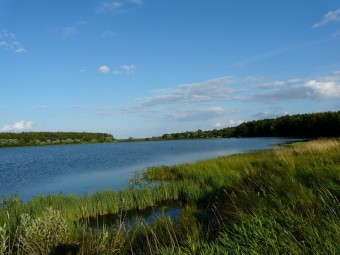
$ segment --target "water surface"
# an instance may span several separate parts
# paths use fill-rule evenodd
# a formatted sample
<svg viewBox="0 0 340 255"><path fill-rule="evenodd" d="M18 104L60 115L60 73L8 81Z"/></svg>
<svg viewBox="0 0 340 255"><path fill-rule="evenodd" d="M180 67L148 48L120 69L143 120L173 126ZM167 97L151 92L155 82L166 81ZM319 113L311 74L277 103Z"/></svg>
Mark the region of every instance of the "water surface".
<svg viewBox="0 0 340 255"><path fill-rule="evenodd" d="M276 138L233 138L229 139L209 139L166 141L100 144L53 146L10 148L0 149L0 196L9 196L17 192L21 198L26 201L36 194L62 193L67 194L71 193L82 194L107 188L120 189L128 186L128 180L134 172L142 170L148 166L167 165L172 165L187 162L191 162L231 154L273 148L269 145L292 141L292 139Z"/></svg>

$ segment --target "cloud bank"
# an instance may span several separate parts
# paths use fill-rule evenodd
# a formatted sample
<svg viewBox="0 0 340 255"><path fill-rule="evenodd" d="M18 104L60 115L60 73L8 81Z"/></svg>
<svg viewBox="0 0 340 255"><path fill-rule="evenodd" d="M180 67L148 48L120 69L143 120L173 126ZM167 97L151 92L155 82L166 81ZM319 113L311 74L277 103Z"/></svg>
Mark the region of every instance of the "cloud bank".
<svg viewBox="0 0 340 255"><path fill-rule="evenodd" d="M168 116L170 120L181 121L199 121L204 120L213 119L217 117L221 117L224 116L237 112L236 110L224 109L221 107L210 107L208 108L203 109L187 110L182 110L176 113L172 114Z"/></svg>
<svg viewBox="0 0 340 255"><path fill-rule="evenodd" d="M340 99L340 71L336 71L329 75L325 76L318 77L313 79L296 79L297 82L292 85L291 82L284 82L278 89L274 86L266 88L267 90L259 92L255 92L246 97L239 100L249 102L253 102L269 104L293 101L305 99L309 99L319 101L330 99Z"/></svg>
<svg viewBox="0 0 340 255"><path fill-rule="evenodd" d="M227 86L233 83L233 79L230 77L222 77L220 78L214 79L198 83L186 84L180 85L178 89L162 89L154 91L156 95L152 97L139 98L135 101L137 102L136 107L139 108L150 107L162 104L162 105L167 104L201 104L213 101L223 101L230 100L232 95L238 91Z"/></svg>
<svg viewBox="0 0 340 255"><path fill-rule="evenodd" d="M272 118L288 114L279 104L284 103L302 100L310 100L319 102L326 100L336 100L340 99L340 71L336 71L329 75L311 78L299 78L295 77L287 80L277 80L271 81L264 77L239 78L233 77L223 77L209 80L198 83L183 84L175 88L160 89L155 91L150 91L154 95L147 97L139 97L130 105L122 106L118 108L118 114L140 113L142 117L149 118L147 112L153 112L152 118L162 119L166 121L174 121L178 122L193 121L216 120L215 127L220 127L233 126L243 122L240 120L220 121L221 118L225 119L226 116L235 114L251 110L243 107L243 111L239 106L240 103L248 103L249 107L254 107L253 103L260 105L267 105L268 111L259 112L252 116L259 119L268 118Z"/></svg>
<svg viewBox="0 0 340 255"><path fill-rule="evenodd" d="M340 99L340 71L337 71L327 76L318 77L313 79L304 79L296 78L285 81L265 81L262 77L259 79L253 78L251 82L240 79L240 80L230 77L223 77L206 81L200 83L184 84L175 89L170 88L153 91L154 96L137 98L134 105L120 107L120 110L127 113L146 108L164 105L172 105L203 104L221 101L223 102L230 101L254 102L264 104L270 104L293 101L304 99L309 99L319 101L329 99ZM243 96L236 96L237 93L247 94ZM237 85L237 89L233 88Z"/></svg>
<svg viewBox="0 0 340 255"><path fill-rule="evenodd" d="M23 120L18 122L17 122L13 125L6 125L3 127L1 129L2 132L15 132L29 130L35 125L35 123L31 121L26 122Z"/></svg>

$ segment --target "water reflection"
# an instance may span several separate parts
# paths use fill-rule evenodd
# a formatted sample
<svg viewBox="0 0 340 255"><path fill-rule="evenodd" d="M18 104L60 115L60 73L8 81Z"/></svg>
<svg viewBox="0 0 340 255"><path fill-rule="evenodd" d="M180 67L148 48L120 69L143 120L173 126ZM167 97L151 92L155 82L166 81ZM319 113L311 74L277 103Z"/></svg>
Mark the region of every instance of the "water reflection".
<svg viewBox="0 0 340 255"><path fill-rule="evenodd" d="M128 180L134 172L139 171L149 166L168 165L190 162L221 156L256 150L270 149L272 144L277 144L295 140L280 138L233 138L229 139L209 139L170 141L123 143L53 146L13 148L0 149L0 195L7 196L17 193L25 202L37 194L61 193L66 194L72 193L82 194L107 188L120 189L128 186Z"/></svg>
<svg viewBox="0 0 340 255"><path fill-rule="evenodd" d="M96 217L90 217L86 219L81 219L79 222L90 226L94 228L112 227L114 228L123 224L127 229L134 226L139 219L147 223L153 222L160 216L170 217L173 221L177 219L181 212L181 204L176 201L165 202L159 203L155 206L148 207L142 210L131 210L122 212L118 214L99 215Z"/></svg>

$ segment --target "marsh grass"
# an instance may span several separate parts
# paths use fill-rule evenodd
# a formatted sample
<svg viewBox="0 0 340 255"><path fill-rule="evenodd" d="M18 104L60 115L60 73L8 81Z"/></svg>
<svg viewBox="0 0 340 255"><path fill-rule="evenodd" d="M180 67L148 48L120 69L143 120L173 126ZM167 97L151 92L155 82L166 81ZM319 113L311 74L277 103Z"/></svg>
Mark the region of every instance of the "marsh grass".
<svg viewBox="0 0 340 255"><path fill-rule="evenodd" d="M5 254L336 254L340 253L340 151L339 139L323 139L308 142L292 144L284 148L229 156L187 164L168 166L151 167L137 173L130 181L130 187L119 191L107 190L81 196L56 194L45 196L35 196L25 204L16 196L2 199L0 211L0 251ZM127 224L126 213L135 210L140 211L156 205L162 201L180 201L182 207L180 215L174 220L163 214L150 223L141 218L137 218L132 225ZM100 220L101 215L116 214L119 220L108 223ZM96 225L90 224L89 218L95 219ZM40 234L27 234L33 230Z"/></svg>

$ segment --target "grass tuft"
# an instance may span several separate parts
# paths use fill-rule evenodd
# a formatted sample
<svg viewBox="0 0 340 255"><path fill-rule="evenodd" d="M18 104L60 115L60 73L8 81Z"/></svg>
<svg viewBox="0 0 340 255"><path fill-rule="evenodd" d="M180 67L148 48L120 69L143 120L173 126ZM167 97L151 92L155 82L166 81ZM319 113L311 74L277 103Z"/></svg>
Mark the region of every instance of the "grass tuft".
<svg viewBox="0 0 340 255"><path fill-rule="evenodd" d="M338 139L320 139L314 141L292 144L280 149L227 156L193 163L168 166L151 167L137 173L130 181L130 187L119 191L107 190L86 194L82 196L57 194L36 196L24 204L17 195L2 199L0 210L0 252L4 254L338 254L340 250L339 238L340 234L340 145ZM165 201L179 201L182 206L180 213L176 218L170 218L163 214L150 223L139 217L132 224L127 222L125 215L130 211L142 211ZM103 215L116 214L119 220L105 223Z"/></svg>

